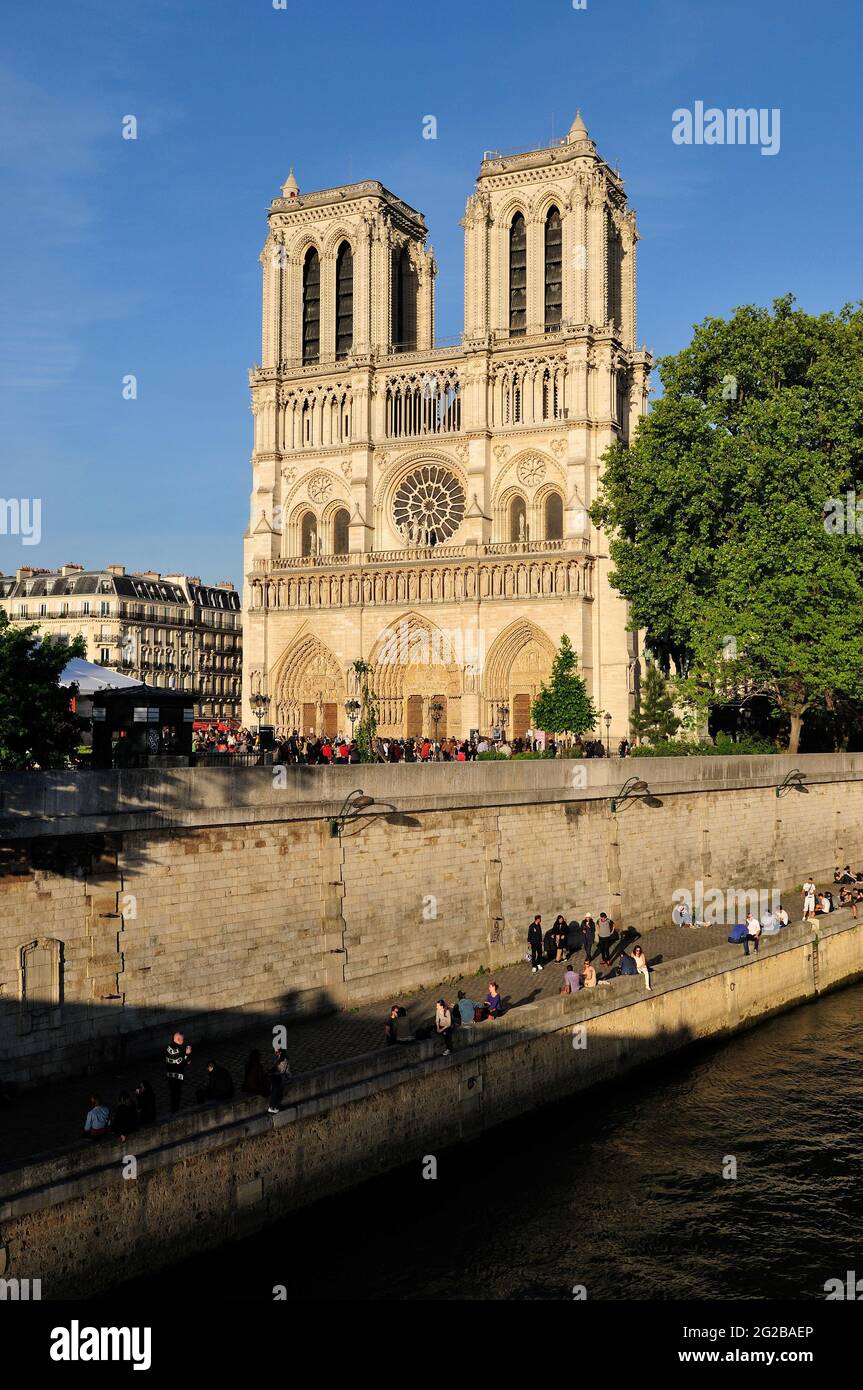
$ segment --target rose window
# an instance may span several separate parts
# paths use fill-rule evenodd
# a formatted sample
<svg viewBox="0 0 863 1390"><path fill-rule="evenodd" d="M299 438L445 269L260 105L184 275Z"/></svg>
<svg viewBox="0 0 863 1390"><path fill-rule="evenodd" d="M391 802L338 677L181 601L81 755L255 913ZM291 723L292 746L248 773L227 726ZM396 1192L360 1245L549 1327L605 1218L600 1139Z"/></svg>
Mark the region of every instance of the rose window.
<svg viewBox="0 0 863 1390"><path fill-rule="evenodd" d="M545 462L535 456L522 461L518 466L517 473L519 479L524 485L535 486L544 480L546 472Z"/></svg>
<svg viewBox="0 0 863 1390"><path fill-rule="evenodd" d="M328 498L332 490L332 480L324 473L316 473L310 480L308 484L308 493L311 500L317 503L322 503Z"/></svg>
<svg viewBox="0 0 863 1390"><path fill-rule="evenodd" d="M425 544L437 544L450 538L461 524L465 511L465 493L458 479L447 468L437 465L424 465L413 472L398 486L393 507L395 526L407 540Z"/></svg>

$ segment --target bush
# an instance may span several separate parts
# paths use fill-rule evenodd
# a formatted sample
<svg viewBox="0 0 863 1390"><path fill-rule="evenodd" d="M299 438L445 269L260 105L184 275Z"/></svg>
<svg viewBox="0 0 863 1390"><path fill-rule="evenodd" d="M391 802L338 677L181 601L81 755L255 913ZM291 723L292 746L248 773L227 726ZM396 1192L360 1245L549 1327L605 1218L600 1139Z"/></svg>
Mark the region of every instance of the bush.
<svg viewBox="0 0 863 1390"><path fill-rule="evenodd" d="M768 739L748 738L734 742L726 735L720 735L715 743L707 741L699 742L680 740L672 740L650 746L634 747L630 756L651 757L686 756L716 756L776 754L779 750Z"/></svg>
<svg viewBox="0 0 863 1390"><path fill-rule="evenodd" d="M477 758L478 761L502 760L508 761L507 756L495 750L491 750L478 753Z"/></svg>

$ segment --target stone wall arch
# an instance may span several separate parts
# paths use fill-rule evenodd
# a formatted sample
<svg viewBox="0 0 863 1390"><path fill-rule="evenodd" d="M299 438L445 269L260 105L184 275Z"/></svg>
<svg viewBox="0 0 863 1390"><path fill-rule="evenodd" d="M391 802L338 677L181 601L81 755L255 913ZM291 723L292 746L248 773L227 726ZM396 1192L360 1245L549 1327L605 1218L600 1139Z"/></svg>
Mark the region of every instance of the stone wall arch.
<svg viewBox="0 0 863 1390"><path fill-rule="evenodd" d="M294 639L281 655L273 667L270 679L272 698L270 717L275 726L289 733L296 729L304 735L343 732L346 719L344 708L346 693L345 675L332 651L316 633L305 627ZM337 725L335 729L326 727L334 719Z"/></svg>

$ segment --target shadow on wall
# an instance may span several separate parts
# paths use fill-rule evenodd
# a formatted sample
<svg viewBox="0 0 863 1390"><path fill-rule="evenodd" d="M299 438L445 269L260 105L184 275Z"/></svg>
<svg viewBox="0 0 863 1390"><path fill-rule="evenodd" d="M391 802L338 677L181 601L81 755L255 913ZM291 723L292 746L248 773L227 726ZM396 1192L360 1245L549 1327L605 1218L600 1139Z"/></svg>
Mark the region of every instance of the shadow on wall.
<svg viewBox="0 0 863 1390"><path fill-rule="evenodd" d="M132 1091L142 1078L151 1082L162 1110L167 1108L164 1050L177 1030L194 1049L183 1092L186 1106L206 1080L206 1062L212 1059L230 1071L237 1095L241 1094L246 1056L257 1047L265 1070L270 1064L274 1040L286 1043L293 1072L310 1070L321 1063L320 1051L339 1053L327 1041L327 1015L336 1012L336 1004L325 989L319 989L313 1001L290 990L259 1008L202 1011L190 1008L134 1010L119 1004L57 1004L46 998L34 998L31 1004L0 999L0 1171L16 1165L33 1153L50 1150L81 1138L90 1095L95 1092L112 1108L122 1090ZM371 1047L383 1034L383 1019L374 1016L355 1028L360 1042L367 1031ZM63 1049L65 1070L61 1079L52 1063L51 1038ZM278 1038L278 1029L285 1027L287 1040ZM312 1025L302 1037L302 1022Z"/></svg>

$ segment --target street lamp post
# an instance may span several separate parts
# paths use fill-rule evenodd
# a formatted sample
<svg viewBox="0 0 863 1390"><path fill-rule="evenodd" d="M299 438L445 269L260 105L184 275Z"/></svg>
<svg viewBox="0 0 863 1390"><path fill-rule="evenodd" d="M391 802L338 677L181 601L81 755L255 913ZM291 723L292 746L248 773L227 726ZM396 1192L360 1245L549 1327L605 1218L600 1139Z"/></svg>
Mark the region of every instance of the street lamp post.
<svg viewBox="0 0 863 1390"><path fill-rule="evenodd" d="M354 732L355 724L361 708L360 702L354 698L346 702L345 709L351 725L351 740L354 741Z"/></svg>
<svg viewBox="0 0 863 1390"><path fill-rule="evenodd" d="M430 706L430 712L434 727L434 740L437 744L437 735L439 722L442 716L444 707L439 701L433 701Z"/></svg>
<svg viewBox="0 0 863 1390"><path fill-rule="evenodd" d="M506 739L506 728L510 710L507 703L502 702L497 705L498 723L502 730L503 738Z"/></svg>
<svg viewBox="0 0 863 1390"><path fill-rule="evenodd" d="M606 712L604 716L606 727L606 745L607 755L610 756L610 729L612 718L610 712Z"/></svg>
<svg viewBox="0 0 863 1390"><path fill-rule="evenodd" d="M252 696L250 702L252 707L253 713L257 719L258 725L258 741L260 747L261 729L262 720L270 704L270 699L269 695L259 691Z"/></svg>

